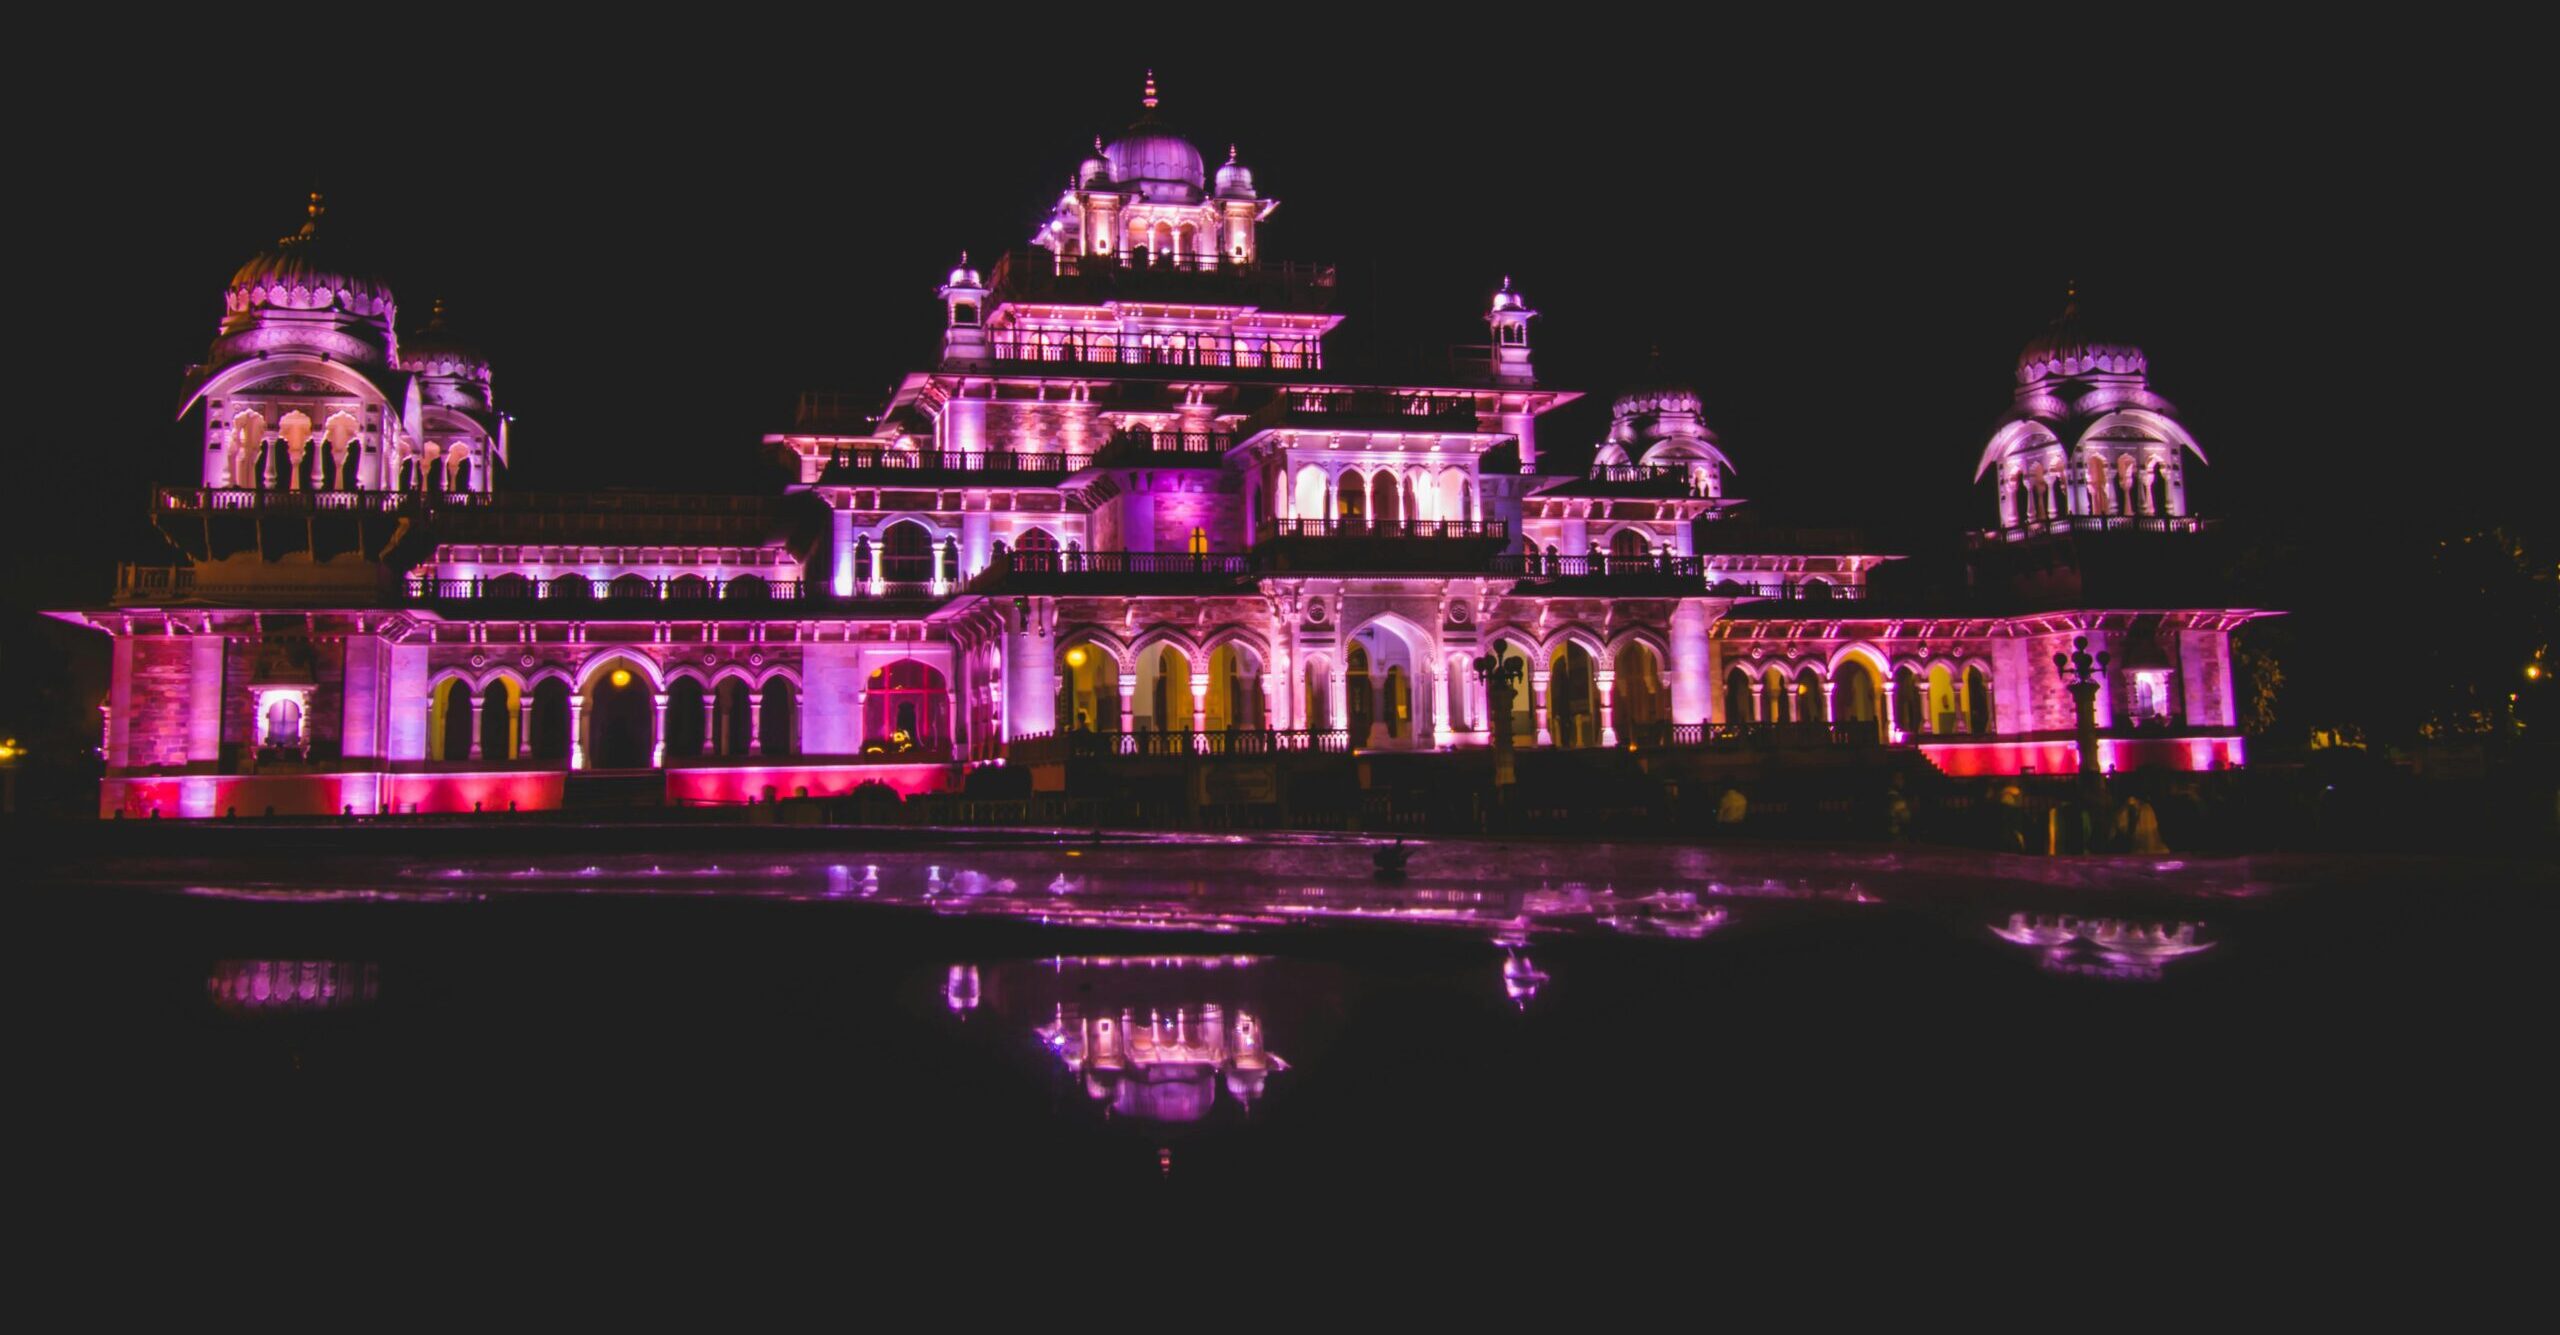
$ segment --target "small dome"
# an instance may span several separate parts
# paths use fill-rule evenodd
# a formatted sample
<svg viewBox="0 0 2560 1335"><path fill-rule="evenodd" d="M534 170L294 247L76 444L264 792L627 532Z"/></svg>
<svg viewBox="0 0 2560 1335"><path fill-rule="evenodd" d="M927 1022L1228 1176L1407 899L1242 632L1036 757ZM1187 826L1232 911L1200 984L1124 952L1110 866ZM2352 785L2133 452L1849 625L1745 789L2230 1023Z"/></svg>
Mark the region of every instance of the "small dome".
<svg viewBox="0 0 2560 1335"><path fill-rule="evenodd" d="M1205 189L1207 176L1204 160L1198 149L1158 119L1156 86L1150 70L1143 99L1144 113L1120 138L1104 148L1113 181L1143 185L1186 185L1194 191Z"/></svg>
<svg viewBox="0 0 2560 1335"><path fill-rule="evenodd" d="M346 263L333 245L320 239L317 220L326 211L320 193L311 194L307 222L295 233L282 238L275 248L257 254L239 268L226 287L225 305L232 317L243 317L259 309L340 310L359 316L387 319L393 311L392 291L383 280Z"/></svg>
<svg viewBox="0 0 2560 1335"><path fill-rule="evenodd" d="M1111 175L1111 166L1106 156L1106 149L1100 137L1096 136L1093 143L1093 153L1080 164L1076 178L1077 185L1081 188L1109 182Z"/></svg>
<svg viewBox="0 0 2560 1335"><path fill-rule="evenodd" d="M445 302L439 300L434 303L429 323L417 333L400 340L398 366L403 370L431 377L487 380L491 374L488 359L479 344L455 332L447 323Z"/></svg>
<svg viewBox="0 0 2560 1335"><path fill-rule="evenodd" d="M981 274L970 265L966 250L960 253L958 265L947 275L945 284L946 288L984 288Z"/></svg>
<svg viewBox="0 0 2560 1335"><path fill-rule="evenodd" d="M2148 367L2143 350L2129 338L2082 313L2073 288L2066 306L2042 334L2027 344L2019 356L2017 371L2020 382L2028 385L2041 380L2095 374L2142 375Z"/></svg>
<svg viewBox="0 0 2560 1335"><path fill-rule="evenodd" d="M1492 310L1498 312L1508 310L1526 310L1525 297L1513 288L1511 279L1506 275L1492 301Z"/></svg>
<svg viewBox="0 0 2560 1335"><path fill-rule="evenodd" d="M1253 197L1255 189L1251 170L1238 162L1236 147L1231 145L1228 161L1215 172L1216 193L1223 197Z"/></svg>

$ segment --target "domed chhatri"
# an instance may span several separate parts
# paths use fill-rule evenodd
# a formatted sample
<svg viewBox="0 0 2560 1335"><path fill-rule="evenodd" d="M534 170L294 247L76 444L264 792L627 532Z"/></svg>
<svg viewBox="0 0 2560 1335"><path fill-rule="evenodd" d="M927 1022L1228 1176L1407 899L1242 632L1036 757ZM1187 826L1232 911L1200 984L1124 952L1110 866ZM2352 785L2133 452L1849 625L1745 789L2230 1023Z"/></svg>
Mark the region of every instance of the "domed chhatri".
<svg viewBox="0 0 2560 1335"><path fill-rule="evenodd" d="M252 321L261 310L341 311L389 323L394 311L393 295L386 282L345 262L334 243L322 239L319 224L327 209L320 191L310 193L306 221L300 229L279 239L277 245L252 257L236 271L226 288L224 332L232 332Z"/></svg>
<svg viewBox="0 0 2560 1335"><path fill-rule="evenodd" d="M433 303L428 324L415 334L401 340L399 368L426 376L487 381L491 365L479 343L455 331L449 323L446 303L440 298Z"/></svg>
<svg viewBox="0 0 2560 1335"><path fill-rule="evenodd" d="M2017 373L2022 386L2047 380L2092 375L2143 375L2148 367L2143 350L2129 338L2082 311L2075 282L2068 291L2065 307L2042 334L2029 342L2019 355Z"/></svg>
<svg viewBox="0 0 2560 1335"><path fill-rule="evenodd" d="M1123 135L1102 150L1114 182L1137 185L1152 199L1165 195L1164 187L1187 186L1194 195L1205 190L1207 182L1206 164L1198 148L1163 122L1156 113L1159 99L1153 73L1148 71L1142 104L1145 110Z"/></svg>

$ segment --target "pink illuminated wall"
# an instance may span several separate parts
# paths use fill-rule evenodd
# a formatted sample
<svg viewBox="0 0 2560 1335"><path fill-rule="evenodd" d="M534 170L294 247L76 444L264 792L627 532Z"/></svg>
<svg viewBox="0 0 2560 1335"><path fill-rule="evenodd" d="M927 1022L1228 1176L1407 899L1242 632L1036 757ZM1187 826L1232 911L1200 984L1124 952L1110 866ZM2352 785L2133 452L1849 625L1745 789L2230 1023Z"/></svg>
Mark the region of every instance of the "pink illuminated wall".
<svg viewBox="0 0 2560 1335"><path fill-rule="evenodd" d="M1921 743L1919 749L1945 773L1959 777L2027 772L2068 775L2078 771L2078 747L2071 741L1985 742ZM2244 740L2237 737L2214 738L2102 738L2099 742L2101 767L2123 773L2150 766L2191 772L2241 766L2244 762Z"/></svg>
<svg viewBox="0 0 2560 1335"><path fill-rule="evenodd" d="M667 776L668 799L674 802L741 803L764 800L768 787L779 797L807 796L818 797L847 795L864 782L880 782L906 796L942 791L952 786L951 767L940 763L843 765L793 764L669 770Z"/></svg>

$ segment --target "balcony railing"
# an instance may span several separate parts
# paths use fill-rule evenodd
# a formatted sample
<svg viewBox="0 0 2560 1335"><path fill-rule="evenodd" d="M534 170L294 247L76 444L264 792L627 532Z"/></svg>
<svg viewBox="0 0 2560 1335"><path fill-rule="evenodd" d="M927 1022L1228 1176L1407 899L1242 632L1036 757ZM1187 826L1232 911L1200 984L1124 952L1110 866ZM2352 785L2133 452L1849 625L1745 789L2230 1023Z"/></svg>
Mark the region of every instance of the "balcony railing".
<svg viewBox="0 0 2560 1335"><path fill-rule="evenodd" d="M1074 576L1128 576L1187 575L1242 576L1254 574L1254 565L1248 553L1200 553L1057 550L1017 550L995 554L978 582L1009 575Z"/></svg>
<svg viewBox="0 0 2560 1335"><path fill-rule="evenodd" d="M1879 726L1872 722L1730 722L1726 723L1661 723L1622 725L1617 729L1622 743L1642 749L1742 747L1779 748L1881 744Z"/></svg>
<svg viewBox="0 0 2560 1335"><path fill-rule="evenodd" d="M1999 528L1978 531L1970 536L1974 546L2023 541L2038 536L2072 533L2167 532L2199 532L2207 527L2206 521L2195 516L2115 514L2111 515L2070 515L2025 521Z"/></svg>
<svg viewBox="0 0 2560 1335"><path fill-rule="evenodd" d="M1220 465L1227 450L1234 444L1234 437L1226 433L1134 430L1115 433L1094 456L1093 463L1102 466L1126 466L1131 464L1204 466L1211 467Z"/></svg>
<svg viewBox="0 0 2560 1335"><path fill-rule="evenodd" d="M1707 559L1695 556L1655 555L1620 555L1594 552L1582 555L1506 554L1491 558L1490 567L1495 573L1533 579L1644 578L1695 581L1703 584L1707 570Z"/></svg>
<svg viewBox="0 0 2560 1335"><path fill-rule="evenodd" d="M1358 391L1284 391L1245 421L1245 435L1295 424L1343 427L1359 424L1406 430L1473 431L1479 422L1475 397L1461 394L1405 394L1366 390Z"/></svg>
<svg viewBox="0 0 2560 1335"><path fill-rule="evenodd" d="M892 481L915 475L941 473L1059 477L1084 467L1091 461L1088 455L1072 453L1020 453L1000 451L965 451L871 447L837 447L830 452L821 477L821 482Z"/></svg>
<svg viewBox="0 0 2560 1335"><path fill-rule="evenodd" d="M1323 369L1323 343L1317 336L1285 337L1204 333L1179 335L1044 330L1010 325L989 332L990 353L996 360L1012 362L1135 368L1196 368L1273 371L1313 371Z"/></svg>
<svg viewBox="0 0 2560 1335"><path fill-rule="evenodd" d="M1312 754L1347 754L1351 748L1347 729L1280 730L1235 729L1223 731L1172 731L1031 733L1016 736L1006 743L1007 760L1013 764L1036 764L1095 759L1261 757Z"/></svg>
<svg viewBox="0 0 2560 1335"><path fill-rule="evenodd" d="M1156 253L1145 246L1107 254L1060 253L1034 247L1008 252L996 264L989 283L999 302L1053 300L1074 303L1157 298L1221 304L1253 304L1276 310L1320 311L1330 306L1337 278L1333 265L1265 260L1239 261L1229 255Z"/></svg>
<svg viewBox="0 0 2560 1335"><path fill-rule="evenodd" d="M1505 520L1408 520L1343 516L1331 518L1266 518L1261 525L1259 541L1298 538L1371 540L1508 540L1508 526Z"/></svg>
<svg viewBox="0 0 2560 1335"><path fill-rule="evenodd" d="M660 579L630 575L604 580L569 575L538 581L526 577L505 575L473 579L411 577L404 591L411 602L456 602L538 605L554 615L573 615L594 607L619 610L645 606L659 609L660 614L687 616L749 616L768 605L881 600L931 600L957 592L953 585L925 580L890 580L857 582L850 597L840 598L826 586L815 582L737 577L717 586L695 576Z"/></svg>
<svg viewBox="0 0 2560 1335"><path fill-rule="evenodd" d="M155 510L180 512L217 511L295 513L326 512L367 513L415 513L438 508L487 508L496 501L492 493L383 490L299 490L275 488L157 488L154 497Z"/></svg>

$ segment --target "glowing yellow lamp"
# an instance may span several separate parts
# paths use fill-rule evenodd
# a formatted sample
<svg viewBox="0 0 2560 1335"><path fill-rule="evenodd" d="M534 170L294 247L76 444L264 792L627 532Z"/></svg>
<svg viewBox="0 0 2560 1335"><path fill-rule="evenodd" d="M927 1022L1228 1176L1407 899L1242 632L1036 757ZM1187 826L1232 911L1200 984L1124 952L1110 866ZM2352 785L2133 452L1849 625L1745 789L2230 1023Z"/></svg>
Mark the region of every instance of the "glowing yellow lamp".
<svg viewBox="0 0 2560 1335"><path fill-rule="evenodd" d="M629 686L632 680L632 673L626 669L615 669L610 675L609 679L612 685L617 688L623 688Z"/></svg>
<svg viewBox="0 0 2560 1335"><path fill-rule="evenodd" d="M1088 660L1087 650L1080 645L1069 649L1065 656L1066 663L1072 668L1080 668L1085 665Z"/></svg>

